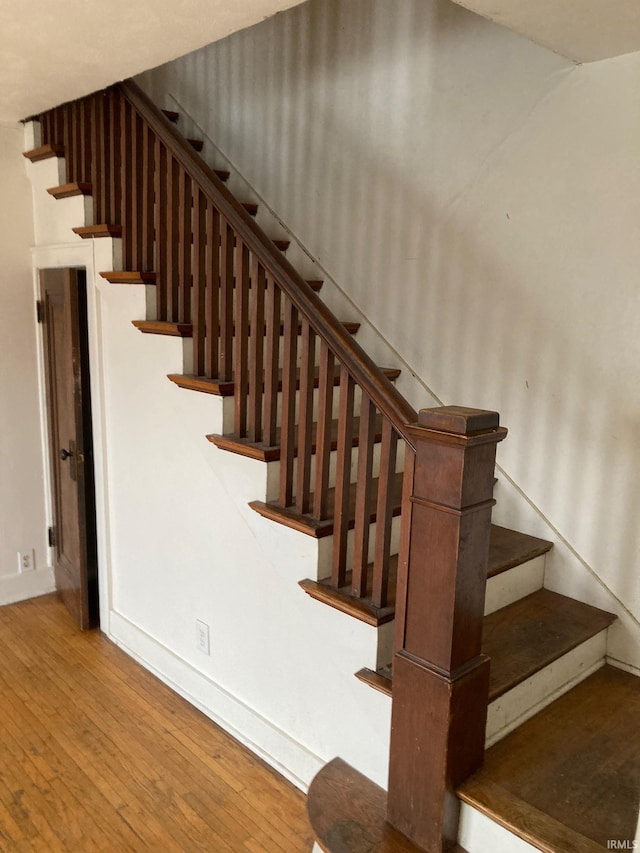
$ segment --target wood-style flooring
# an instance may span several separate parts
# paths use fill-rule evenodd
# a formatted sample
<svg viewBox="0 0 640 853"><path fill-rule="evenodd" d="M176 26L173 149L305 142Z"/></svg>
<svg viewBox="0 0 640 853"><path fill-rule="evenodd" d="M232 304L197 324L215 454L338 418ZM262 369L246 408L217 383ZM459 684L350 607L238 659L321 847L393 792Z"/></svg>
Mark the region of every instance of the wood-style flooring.
<svg viewBox="0 0 640 853"><path fill-rule="evenodd" d="M0 850L20 853L68 851L78 853L134 851L236 853L309 853L313 843L303 794L116 647L99 632L79 632L54 595L0 608Z"/></svg>

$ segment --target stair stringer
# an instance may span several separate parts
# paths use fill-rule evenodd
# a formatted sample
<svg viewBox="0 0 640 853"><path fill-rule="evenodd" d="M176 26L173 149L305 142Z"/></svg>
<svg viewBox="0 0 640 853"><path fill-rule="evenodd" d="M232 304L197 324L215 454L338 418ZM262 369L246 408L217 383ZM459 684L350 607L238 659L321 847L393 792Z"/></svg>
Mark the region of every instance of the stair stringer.
<svg viewBox="0 0 640 853"><path fill-rule="evenodd" d="M98 518L102 631L135 658L303 789L325 762L338 754L383 785L387 775L390 702L352 676L363 663L375 668L378 662L377 629L330 608L320 607L299 588L296 582L317 572L317 542L306 536L265 522L248 508L248 498L267 497L267 466L220 451L204 439L207 433L224 431L232 400L184 391L166 379L166 374L183 370L184 342L178 338L142 335L130 322L148 316L146 287L111 285L98 274L116 266L120 243L109 238L83 241L66 236L66 242L42 244L33 249L34 266L85 266L87 277ZM208 658L196 649L195 619L209 623L212 653ZM37 212L45 226L38 237L60 234L45 203ZM48 175L35 179L34 203L40 207ZM76 198L55 202L66 225ZM30 164L31 175L43 164Z"/></svg>

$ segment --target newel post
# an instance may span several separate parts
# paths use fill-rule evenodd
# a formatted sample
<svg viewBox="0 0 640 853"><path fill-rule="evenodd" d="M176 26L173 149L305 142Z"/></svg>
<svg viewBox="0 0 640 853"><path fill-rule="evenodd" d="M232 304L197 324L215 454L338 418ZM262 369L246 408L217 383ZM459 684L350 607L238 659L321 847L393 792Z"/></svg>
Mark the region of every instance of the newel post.
<svg viewBox="0 0 640 853"><path fill-rule="evenodd" d="M387 820L429 853L445 850L457 838L458 813L454 788L483 763L489 679L489 659L481 654L483 615L488 557L496 444L507 435L496 412L454 407L421 410L418 423L408 428L416 444L413 492L405 494L403 505L403 530L399 569L393 683L392 720Z"/></svg>

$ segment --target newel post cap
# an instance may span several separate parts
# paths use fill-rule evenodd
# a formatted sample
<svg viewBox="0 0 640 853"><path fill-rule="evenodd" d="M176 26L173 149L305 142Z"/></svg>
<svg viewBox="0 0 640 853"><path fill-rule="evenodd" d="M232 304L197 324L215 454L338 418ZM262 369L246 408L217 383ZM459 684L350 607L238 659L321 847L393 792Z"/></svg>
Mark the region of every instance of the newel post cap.
<svg viewBox="0 0 640 853"><path fill-rule="evenodd" d="M468 435L482 431L493 430L499 427L499 414L493 411L457 406L445 406L436 408L420 409L418 423L422 426L430 429L462 435Z"/></svg>
<svg viewBox="0 0 640 853"><path fill-rule="evenodd" d="M491 441L496 443L504 439L508 431L499 425L499 414L494 411L456 406L442 406L442 407L420 409L417 423L407 425L408 432L419 441L424 440L456 444L469 445Z"/></svg>

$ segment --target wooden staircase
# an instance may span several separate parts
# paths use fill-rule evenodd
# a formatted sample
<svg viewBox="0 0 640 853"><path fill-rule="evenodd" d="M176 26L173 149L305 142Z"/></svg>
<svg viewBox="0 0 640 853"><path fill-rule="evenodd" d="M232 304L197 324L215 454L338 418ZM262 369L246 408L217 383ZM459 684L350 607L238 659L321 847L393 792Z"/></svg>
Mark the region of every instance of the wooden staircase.
<svg viewBox="0 0 640 853"><path fill-rule="evenodd" d="M210 169L196 153L203 147L197 140L182 140L175 126L178 114L157 110L133 84L127 83L39 116L43 144L24 155L33 162L53 157L66 159L67 182L48 191L56 200L81 195L93 199L94 221L72 229L82 239L122 239L122 268L100 272L112 284L150 286L155 292L156 316L133 324L143 333L191 339L194 371L167 377L181 388L233 399L234 427L227 433L206 436L219 449L277 467L280 476L277 499L252 501L251 507L263 518L328 544L319 551L318 577L300 580L302 590L320 603L380 629L394 620L402 554L401 528L411 493L415 444L406 428L419 416L393 385L401 371L375 365L353 340L360 324L335 319L319 298L322 281L304 281L285 259L289 241L268 236L255 224L256 204L238 202L225 187L229 172ZM513 530L491 525L482 652L491 658L489 741L501 737L603 663L606 631L615 616L543 588L544 560L553 543ZM356 672L358 679L391 696L393 692L391 647L381 648L379 668ZM463 789L466 802L481 802L477 783Z"/></svg>

